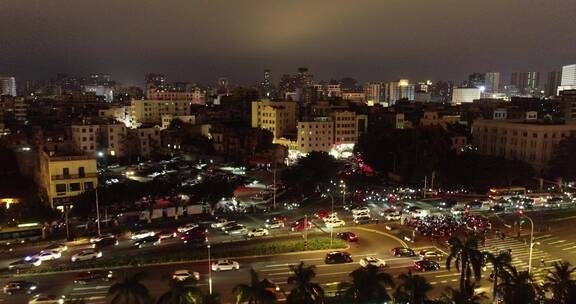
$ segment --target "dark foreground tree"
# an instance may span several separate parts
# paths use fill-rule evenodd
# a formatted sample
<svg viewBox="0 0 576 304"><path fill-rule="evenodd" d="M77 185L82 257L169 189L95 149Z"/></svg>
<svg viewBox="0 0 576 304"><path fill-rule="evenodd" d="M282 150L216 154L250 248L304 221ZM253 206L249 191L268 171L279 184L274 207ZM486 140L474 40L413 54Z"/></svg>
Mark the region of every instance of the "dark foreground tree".
<svg viewBox="0 0 576 304"><path fill-rule="evenodd" d="M352 283L345 282L341 283L341 287L346 297L355 303L360 304L375 303L379 303L392 300L385 287L394 287L395 285L392 276L382 271L381 268L371 265L367 267L355 269L349 276L352 278Z"/></svg>
<svg viewBox="0 0 576 304"><path fill-rule="evenodd" d="M422 304L426 303L428 299L427 294L432 289L432 285L428 283L426 279L419 275L414 275L410 270L408 273L404 273L400 274L398 278L401 281L394 295L395 302L401 303Z"/></svg>
<svg viewBox="0 0 576 304"><path fill-rule="evenodd" d="M465 288L471 284L471 280L472 274L477 280L481 278L481 271L483 260L482 254L478 249L478 240L476 237L472 236L463 241L456 237L452 237L449 241L450 247L450 251L446 261L446 267L449 271L453 261L457 270L461 271L460 278L460 291L465 290Z"/></svg>
<svg viewBox="0 0 576 304"><path fill-rule="evenodd" d="M287 298L287 303L292 304L317 304L323 302L324 293L320 285L316 283L312 282L316 274L314 265L307 266L302 262L296 266L291 264L290 269L293 274L287 278L287 283L293 286L293 288Z"/></svg>
<svg viewBox="0 0 576 304"><path fill-rule="evenodd" d="M250 276L251 280L250 285L244 284L239 284L234 287L233 292L236 296L237 302L238 304L242 303L255 304L264 304L275 303L277 299L275 288L276 286L267 279L260 280L257 272L253 269L250 269Z"/></svg>
<svg viewBox="0 0 576 304"><path fill-rule="evenodd" d="M122 280L114 284L110 287L108 291L108 295L111 304L147 304L151 303L151 298L148 289L141 282L142 278L144 277L144 273L140 272L141 273L130 274L126 274Z"/></svg>
<svg viewBox="0 0 576 304"><path fill-rule="evenodd" d="M553 297L551 302L555 304L568 303L576 303L576 281L572 277L572 276L576 270L569 262L558 262L554 264L554 269L549 271L549 273L545 279L545 288L553 292Z"/></svg>

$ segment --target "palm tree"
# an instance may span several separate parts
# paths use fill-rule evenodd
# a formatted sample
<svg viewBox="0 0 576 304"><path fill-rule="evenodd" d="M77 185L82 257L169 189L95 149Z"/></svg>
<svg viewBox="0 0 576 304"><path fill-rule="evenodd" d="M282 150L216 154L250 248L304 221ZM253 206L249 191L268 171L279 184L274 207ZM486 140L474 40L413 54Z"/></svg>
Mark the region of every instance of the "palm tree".
<svg viewBox="0 0 576 304"><path fill-rule="evenodd" d="M449 240L450 248L450 252L446 260L446 266L449 271L453 260L454 260L454 264L457 270L461 271L460 280L460 291L464 290L471 279L472 273L477 280L480 279L483 260L482 254L478 249L478 239L473 236L468 238L463 242L458 237L453 237Z"/></svg>
<svg viewBox="0 0 576 304"><path fill-rule="evenodd" d="M526 304L535 303L539 294L539 290L533 281L531 274L526 271L522 271L518 272L514 267L511 271L503 276L503 282L498 285L497 290L503 297L504 303L509 304L514 304L519 303Z"/></svg>
<svg viewBox="0 0 576 304"><path fill-rule="evenodd" d="M148 289L140 282L144 276L144 273L140 272L131 275L125 274L123 280L114 284L109 288L108 292L108 296L111 297L110 304L147 304L151 302L151 298Z"/></svg>
<svg viewBox="0 0 576 304"><path fill-rule="evenodd" d="M311 281L316 276L314 265L307 266L302 262L297 265L290 265L290 269L294 275L288 276L287 283L294 286L287 298L287 304L314 304L323 302L324 294L322 287L318 284Z"/></svg>
<svg viewBox="0 0 576 304"><path fill-rule="evenodd" d="M275 303L277 299L276 293L275 291L276 285L266 279L260 280L257 272L253 269L250 270L251 280L250 285L244 284L238 284L233 288L233 292L237 298L237 303L260 304Z"/></svg>
<svg viewBox="0 0 576 304"><path fill-rule="evenodd" d="M428 283L425 278L419 275L415 275L410 271L407 273L403 273L398 277L401 282L394 295L395 301L400 302L405 302L413 304L423 304L428 300L426 295L432 288L431 284Z"/></svg>
<svg viewBox="0 0 576 304"><path fill-rule="evenodd" d="M493 300L496 300L497 289L498 283L498 278L503 278L507 272L511 272L513 268L512 264L511 266L512 258L508 252L502 252L497 255L495 255L489 252L484 252L484 256L486 257L486 261L492 264L493 268L493 290L492 288L493 296Z"/></svg>
<svg viewBox="0 0 576 304"><path fill-rule="evenodd" d="M448 292L444 294L442 298L444 303L455 304L480 304L483 300L487 298L484 292L478 293L475 292L476 284L466 281L464 288L457 289L449 287L445 290Z"/></svg>
<svg viewBox="0 0 576 304"><path fill-rule="evenodd" d="M384 272L378 267L371 265L365 268L359 268L350 273L350 277L352 278L352 283L346 283L348 282L341 283L341 288L344 292L344 295L351 299L356 303L362 304L363 303L368 303L388 301L391 299L386 290L386 287L394 287L394 282L392 276Z"/></svg>
<svg viewBox="0 0 576 304"><path fill-rule="evenodd" d="M196 282L182 282L171 280L169 284L170 288L168 291L161 295L156 304L202 304L202 294L200 289L196 286Z"/></svg>
<svg viewBox="0 0 576 304"><path fill-rule="evenodd" d="M571 276L576 270L569 262L555 262L554 265L554 269L550 271L546 279L545 287L553 292L552 303L576 303L576 281L571 278Z"/></svg>
<svg viewBox="0 0 576 304"><path fill-rule="evenodd" d="M219 294L215 293L211 294L206 294L202 295L202 299L201 303L204 304L221 304L221 299Z"/></svg>

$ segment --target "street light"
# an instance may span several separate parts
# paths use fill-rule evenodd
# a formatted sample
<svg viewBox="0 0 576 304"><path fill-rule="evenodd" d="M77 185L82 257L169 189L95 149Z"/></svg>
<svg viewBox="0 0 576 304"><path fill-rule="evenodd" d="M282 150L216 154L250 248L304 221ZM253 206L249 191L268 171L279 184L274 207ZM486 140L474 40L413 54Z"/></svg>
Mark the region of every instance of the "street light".
<svg viewBox="0 0 576 304"><path fill-rule="evenodd" d="M209 244L207 245L208 259L209 277L208 281L209 289L209 294L212 295L212 279L211 262L211 255L210 251L211 245Z"/></svg>
<svg viewBox="0 0 576 304"><path fill-rule="evenodd" d="M334 214L334 200L333 195L329 192L329 188L328 191L328 195L330 196L331 200L331 213L330 215ZM332 248L333 242L333 225L330 225L330 248Z"/></svg>
<svg viewBox="0 0 576 304"><path fill-rule="evenodd" d="M530 242L529 259L528 272L530 275L531 271L532 262L533 246L534 246L533 239L534 228L534 224L531 218L527 216L524 215L524 217L530 221L531 227Z"/></svg>

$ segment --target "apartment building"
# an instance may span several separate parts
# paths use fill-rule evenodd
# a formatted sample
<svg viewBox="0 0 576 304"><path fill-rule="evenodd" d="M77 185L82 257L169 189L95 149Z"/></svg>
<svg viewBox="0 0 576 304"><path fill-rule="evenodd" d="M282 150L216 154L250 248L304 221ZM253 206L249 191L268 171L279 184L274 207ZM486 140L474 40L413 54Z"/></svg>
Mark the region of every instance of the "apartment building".
<svg viewBox="0 0 576 304"><path fill-rule="evenodd" d="M144 124L154 124L161 125L162 121L162 115L185 116L189 115L191 102L187 100L132 100L131 103L130 127L138 127Z"/></svg>
<svg viewBox="0 0 576 304"><path fill-rule="evenodd" d="M261 128L266 129L272 132L275 140L284 136L296 130L296 113L297 105L295 102L287 101L279 101L261 100L261 101L252 101L252 117L251 126L255 128Z"/></svg>
<svg viewBox="0 0 576 304"><path fill-rule="evenodd" d="M305 154L314 151L320 151L329 152L333 149L334 143L334 124L330 117L319 117L312 121L298 122L297 127L297 134L296 145L300 153Z"/></svg>

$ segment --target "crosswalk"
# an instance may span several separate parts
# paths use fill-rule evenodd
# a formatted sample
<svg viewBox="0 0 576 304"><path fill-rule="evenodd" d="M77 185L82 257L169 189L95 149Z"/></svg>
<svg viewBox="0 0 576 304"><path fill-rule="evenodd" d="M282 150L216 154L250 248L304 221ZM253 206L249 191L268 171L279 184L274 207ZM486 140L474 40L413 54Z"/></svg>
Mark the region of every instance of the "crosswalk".
<svg viewBox="0 0 576 304"><path fill-rule="evenodd" d="M87 304L102 304L106 303L106 297L110 284L106 282L99 283L94 283L83 285L73 285L68 292L66 296L67 299L83 300Z"/></svg>
<svg viewBox="0 0 576 304"><path fill-rule="evenodd" d="M507 238L503 240L496 238L491 239L487 239L483 248L481 249L497 254L502 251L511 250L512 256L512 265L519 271L524 271L528 270L530 253L530 246L529 242L524 242L514 238ZM544 248L543 243L548 241L548 236L542 236L542 237L534 239L535 245L533 246L532 261L532 273L536 282L542 282L548 274L549 270L553 269L553 263L562 260L561 258L555 257L540 248ZM544 265L541 265L541 260L545 261ZM565 242L559 242L558 245ZM492 266L488 265L488 269Z"/></svg>

